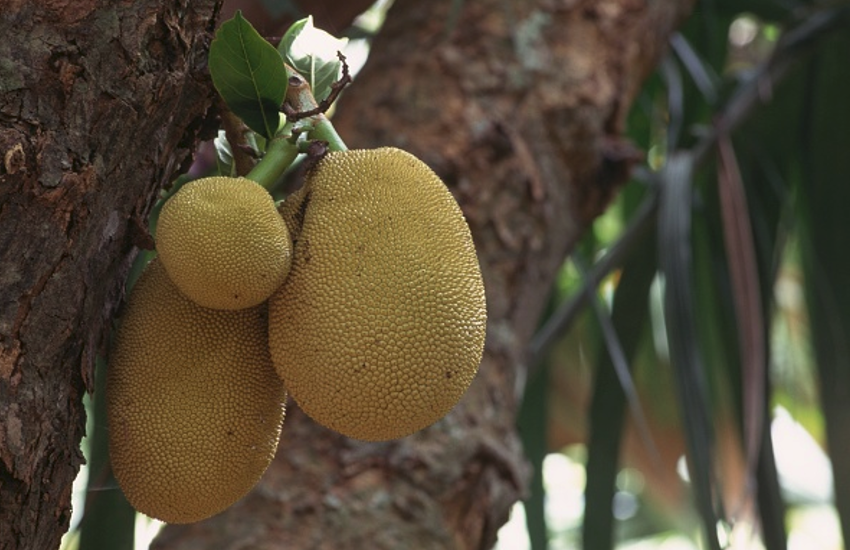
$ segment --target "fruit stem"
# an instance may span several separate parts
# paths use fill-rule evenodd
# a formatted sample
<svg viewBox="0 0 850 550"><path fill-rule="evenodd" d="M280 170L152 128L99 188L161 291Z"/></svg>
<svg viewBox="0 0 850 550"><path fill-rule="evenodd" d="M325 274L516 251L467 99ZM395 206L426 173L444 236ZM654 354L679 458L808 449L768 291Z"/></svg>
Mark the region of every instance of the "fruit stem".
<svg viewBox="0 0 850 550"><path fill-rule="evenodd" d="M313 129L307 134L310 139L327 141L329 151L345 151L349 149L339 135L330 121L323 113L315 116Z"/></svg>
<svg viewBox="0 0 850 550"><path fill-rule="evenodd" d="M245 177L261 185L268 190L272 188L281 175L292 163L298 155L298 147L288 135L277 135L268 143L266 151L263 157Z"/></svg>

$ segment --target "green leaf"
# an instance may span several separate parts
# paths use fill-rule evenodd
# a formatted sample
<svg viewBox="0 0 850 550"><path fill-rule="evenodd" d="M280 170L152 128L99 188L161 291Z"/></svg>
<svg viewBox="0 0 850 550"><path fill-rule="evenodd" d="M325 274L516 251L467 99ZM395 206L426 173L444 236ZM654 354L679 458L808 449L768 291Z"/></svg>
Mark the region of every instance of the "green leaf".
<svg viewBox="0 0 850 550"><path fill-rule="evenodd" d="M828 446L834 474L834 500L845 542L850 540L850 440L847 436L850 401L846 397L850 384L850 294L847 290L847 283L850 278L850 262L846 253L850 222L848 215L850 160L846 147L850 134L850 105L846 100L846 91L850 81L850 68L846 61L846 53L850 47L850 37L845 30L823 41L815 57L807 61L801 80L805 84L799 128L790 129L788 133L797 136L799 147L794 156L801 159L794 204L796 211L795 219L801 221L801 242L804 260L805 283L812 345L815 353Z"/></svg>
<svg viewBox="0 0 850 550"><path fill-rule="evenodd" d="M259 35L238 10L234 17L221 25L210 47L209 69L215 87L232 112L242 119L250 129L268 138L273 137L280 124L280 107L285 97L287 86L287 77L282 58L275 48Z"/></svg>
<svg viewBox="0 0 850 550"><path fill-rule="evenodd" d="M589 413L589 429L587 447L585 501L585 514L582 529L583 548L601 550L614 548L615 528L612 503L616 492L616 479L620 469L621 450L628 402L626 391L616 371L613 352L608 349L600 351L594 379L593 391ZM632 251L624 264L620 279L614 294L610 321L620 339L623 355L631 372L641 338L646 335L645 328L649 318L649 292L656 273L656 244L653 232L647 232L632 246ZM654 444L649 439L643 445L654 450Z"/></svg>
<svg viewBox="0 0 850 550"><path fill-rule="evenodd" d="M703 524L707 549L720 550L721 546L718 535L719 515L715 509L713 496L718 488L714 466L714 428L711 415L704 356L698 343L696 299L694 295L691 233L693 193L693 157L685 152L670 157L661 175L663 188L659 207L658 230L658 259L665 282L664 316L669 348L670 360L676 372L676 382L688 452L688 467L697 509Z"/></svg>
<svg viewBox="0 0 850 550"><path fill-rule="evenodd" d="M347 43L347 39L338 39L326 32L313 26L312 16L294 22L281 40L277 50L285 57L287 63L297 70L308 82L315 98L319 101L327 97L331 90L331 85L340 77L342 65L337 54L342 51Z"/></svg>

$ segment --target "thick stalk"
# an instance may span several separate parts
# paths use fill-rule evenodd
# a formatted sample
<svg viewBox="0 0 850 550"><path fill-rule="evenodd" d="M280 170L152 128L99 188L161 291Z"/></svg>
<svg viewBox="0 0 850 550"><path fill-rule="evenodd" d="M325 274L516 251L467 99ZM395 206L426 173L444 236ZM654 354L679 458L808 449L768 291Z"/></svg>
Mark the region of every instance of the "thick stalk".
<svg viewBox="0 0 850 550"><path fill-rule="evenodd" d="M292 163L296 158L299 152L297 146L289 136L276 136L269 143L265 154L263 158L245 177L258 183L267 189L271 189L283 173Z"/></svg>

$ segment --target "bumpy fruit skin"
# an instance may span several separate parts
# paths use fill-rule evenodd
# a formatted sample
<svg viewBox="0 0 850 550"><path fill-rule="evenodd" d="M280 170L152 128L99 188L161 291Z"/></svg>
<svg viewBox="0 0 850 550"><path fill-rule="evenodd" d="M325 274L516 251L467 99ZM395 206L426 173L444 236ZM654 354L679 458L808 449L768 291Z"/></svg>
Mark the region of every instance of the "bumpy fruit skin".
<svg viewBox="0 0 850 550"><path fill-rule="evenodd" d="M486 327L486 309L484 287L470 232L459 206L443 183L421 160L396 148L329 153L310 173L303 188L285 201L281 212L294 236L293 266L287 280L269 300L270 346L275 365L288 390L303 410L317 422L355 439L378 441L407 436L441 419L460 399L475 376L482 356Z"/></svg>
<svg viewBox="0 0 850 550"><path fill-rule="evenodd" d="M217 309L238 309L255 306L265 301L281 284L289 271L291 259L291 242L288 230L277 212L272 196L258 184L245 178L209 177L188 183L163 205L157 228L157 250L168 273L182 293L201 306Z"/></svg>
<svg viewBox="0 0 850 550"><path fill-rule="evenodd" d="M275 454L284 416L285 391L272 365L266 343L267 320L264 306L235 311L203 309L181 295L157 258L150 263L132 290L110 357L106 391L111 461L116 478L131 504L142 513L169 523L191 523L219 513L246 494L257 482Z"/></svg>

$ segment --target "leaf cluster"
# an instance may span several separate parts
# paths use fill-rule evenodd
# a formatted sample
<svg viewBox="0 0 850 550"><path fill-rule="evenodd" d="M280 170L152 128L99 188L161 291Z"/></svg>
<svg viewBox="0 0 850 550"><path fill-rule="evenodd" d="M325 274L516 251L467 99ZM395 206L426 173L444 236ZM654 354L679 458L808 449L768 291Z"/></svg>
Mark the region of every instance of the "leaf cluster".
<svg viewBox="0 0 850 550"><path fill-rule="evenodd" d="M312 16L295 22L283 36L277 48L263 38L238 11L232 19L222 23L210 47L209 68L214 86L230 110L252 130L267 140L276 136L283 125L281 107L286 96L288 79L287 64L305 78L314 96L323 97L329 94L333 83L340 77L342 65L336 54L345 46L345 41L337 39L313 26Z"/></svg>

